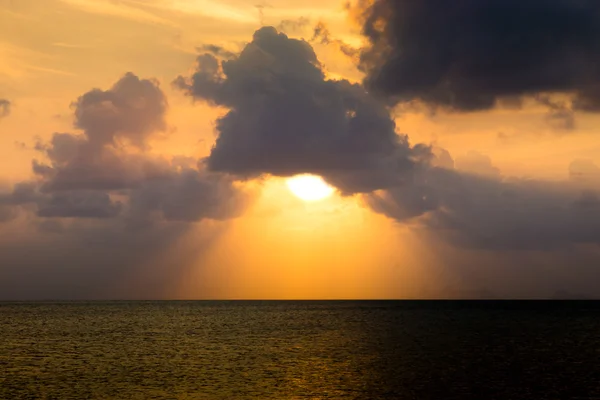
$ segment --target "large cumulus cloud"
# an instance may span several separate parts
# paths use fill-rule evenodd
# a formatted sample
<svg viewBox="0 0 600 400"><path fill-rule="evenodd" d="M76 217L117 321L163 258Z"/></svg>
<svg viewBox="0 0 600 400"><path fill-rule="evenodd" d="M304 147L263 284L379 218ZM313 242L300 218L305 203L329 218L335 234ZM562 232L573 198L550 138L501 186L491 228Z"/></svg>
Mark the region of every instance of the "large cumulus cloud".
<svg viewBox="0 0 600 400"><path fill-rule="evenodd" d="M180 77L174 82L192 97L230 108L229 112L217 121L218 138L207 162L209 169L234 174L241 177L250 177L266 174L288 176L300 173L313 173L321 175L345 193L367 192L387 187L401 181L407 172L417 168L431 155L426 146L411 146L406 135L397 135L395 124L387 109L381 103L369 96L362 86L343 80L331 80L327 78L311 46L306 41L292 39L268 26L255 32L252 40L237 56L222 60L210 53L199 55L196 72L189 78Z"/></svg>
<svg viewBox="0 0 600 400"><path fill-rule="evenodd" d="M486 248L539 249L582 243L600 243L600 209L594 207L583 187L566 182L550 183L535 180L505 179L487 156L472 151L454 161L447 151L422 145L410 146L407 135L399 134L388 107L372 97L362 86L343 81L327 79L311 46L305 41L291 39L268 26L257 31L252 40L239 54L220 58L210 52L199 55L196 72L189 78L180 77L174 83L191 96L230 109L217 123L217 140L207 162L211 170L228 172L243 178L266 174L285 176L301 173L319 174L345 194L360 194L371 208L399 221L413 223L460 246ZM411 17L451 11L443 2L422 2L382 2L376 2L371 10L372 18L394 18L401 10L408 26L400 29L426 29L432 24L413 26ZM488 9L466 0L452 15L459 19L472 12L487 13ZM410 65L415 68L415 83L434 66ZM432 45L443 39L445 26L433 28ZM387 21L383 34L394 34L396 20ZM524 94L510 91L485 93L492 96ZM432 49L415 45L415 55ZM386 7L391 14L384 14L380 7ZM448 16L440 14L442 25ZM512 6L510 0L500 11ZM535 12L527 7L521 13ZM468 31L475 28L468 25L463 28Z"/></svg>
<svg viewBox="0 0 600 400"><path fill-rule="evenodd" d="M568 93L574 95L573 107L582 111L600 111L600 3L594 0L485 0L466 0L458 2L439 0L358 0L355 10L363 24L363 32L370 44L362 51L360 67L367 73L365 84L370 90L398 101L420 100L436 106L442 106L463 111L489 109L499 100L543 93Z"/></svg>
<svg viewBox="0 0 600 400"><path fill-rule="evenodd" d="M110 218L119 217L152 218L156 217L171 220L198 221L204 219L224 219L239 214L246 196L235 187L232 179L223 174L209 173L199 160L171 160L148 155L145 150L151 137L166 128L165 115L168 107L166 98L157 81L139 78L128 72L108 90L94 89L84 94L72 104L76 125L83 133L55 133L48 143L38 143L35 148L43 154L44 161L33 160L34 181L17 185L13 191L0 196L0 205L34 205L38 216L52 218Z"/></svg>

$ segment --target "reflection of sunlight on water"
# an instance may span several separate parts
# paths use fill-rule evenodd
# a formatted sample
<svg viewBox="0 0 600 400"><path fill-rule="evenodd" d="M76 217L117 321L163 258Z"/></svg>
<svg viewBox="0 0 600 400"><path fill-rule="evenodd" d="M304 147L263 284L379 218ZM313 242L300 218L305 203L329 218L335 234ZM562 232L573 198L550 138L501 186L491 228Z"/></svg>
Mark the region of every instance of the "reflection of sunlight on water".
<svg viewBox="0 0 600 400"><path fill-rule="evenodd" d="M329 337L321 338L307 348L296 346L294 350L289 350L291 354L297 358L292 367L287 370L286 382L287 390L294 399L302 399L318 393L321 397L316 398L342 398L348 395L347 387L364 388L367 384L368 371L362 371L358 368L353 367L353 361L349 354L345 354L344 347L349 344L348 340L344 340L340 331L328 333ZM322 353L319 357L319 349L338 348L338 352L331 354ZM314 353L307 357L307 353Z"/></svg>

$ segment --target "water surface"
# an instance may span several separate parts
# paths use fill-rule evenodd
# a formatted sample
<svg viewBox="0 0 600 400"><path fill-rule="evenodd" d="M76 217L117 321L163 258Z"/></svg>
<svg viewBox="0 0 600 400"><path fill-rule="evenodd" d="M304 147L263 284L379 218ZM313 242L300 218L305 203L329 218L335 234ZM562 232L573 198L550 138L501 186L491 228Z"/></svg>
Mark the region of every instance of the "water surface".
<svg viewBox="0 0 600 400"><path fill-rule="evenodd" d="M600 399L600 306L591 302L220 302L120 302L0 303L0 399L472 399Z"/></svg>

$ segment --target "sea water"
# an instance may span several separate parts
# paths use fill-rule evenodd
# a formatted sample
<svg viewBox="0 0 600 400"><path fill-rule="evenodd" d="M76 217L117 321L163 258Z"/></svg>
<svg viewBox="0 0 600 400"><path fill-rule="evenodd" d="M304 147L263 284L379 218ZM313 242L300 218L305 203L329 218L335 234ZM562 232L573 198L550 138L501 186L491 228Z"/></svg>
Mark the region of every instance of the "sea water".
<svg viewBox="0 0 600 400"><path fill-rule="evenodd" d="M600 399L600 306L592 302L306 301L166 301L162 302L50 302L0 303L0 399L385 399Z"/></svg>

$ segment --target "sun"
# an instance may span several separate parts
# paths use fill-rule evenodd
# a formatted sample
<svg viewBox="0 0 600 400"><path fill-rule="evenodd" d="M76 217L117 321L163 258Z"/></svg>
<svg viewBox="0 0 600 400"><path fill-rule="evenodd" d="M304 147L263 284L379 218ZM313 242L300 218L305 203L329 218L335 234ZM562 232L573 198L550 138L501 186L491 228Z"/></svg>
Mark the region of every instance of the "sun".
<svg viewBox="0 0 600 400"><path fill-rule="evenodd" d="M299 198L305 201L317 201L322 200L332 195L336 191L333 187L329 185L319 176L308 174L302 174L287 179L286 183L290 191Z"/></svg>

